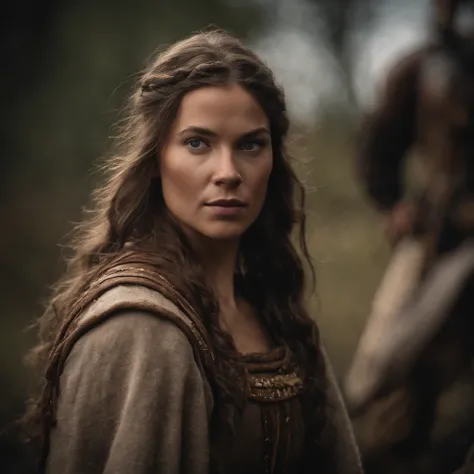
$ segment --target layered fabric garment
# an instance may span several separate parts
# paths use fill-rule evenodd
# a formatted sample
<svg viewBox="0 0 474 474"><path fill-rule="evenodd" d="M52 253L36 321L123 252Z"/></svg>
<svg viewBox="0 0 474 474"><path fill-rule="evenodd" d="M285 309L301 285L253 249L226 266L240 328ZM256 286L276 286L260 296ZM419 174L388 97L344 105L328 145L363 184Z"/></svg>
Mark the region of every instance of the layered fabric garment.
<svg viewBox="0 0 474 474"><path fill-rule="evenodd" d="M215 357L204 327L192 308L159 276L147 269L123 267L103 276L81 310L79 321L66 337L60 371L59 392L50 394L52 402L56 401L55 423L49 429L46 463L47 474L152 474L196 474L223 473L270 474L308 472L323 472L303 465L305 433L299 398L304 389L304 383L290 350L285 344L265 354L241 354L241 362L245 365L247 400L233 439L229 440L212 421L215 407L215 397L208 377ZM327 371L329 432L321 437L335 462L326 474L360 474L362 469L351 426L328 360L324 354ZM221 442L226 455L217 465L213 465L210 444L211 438Z"/></svg>

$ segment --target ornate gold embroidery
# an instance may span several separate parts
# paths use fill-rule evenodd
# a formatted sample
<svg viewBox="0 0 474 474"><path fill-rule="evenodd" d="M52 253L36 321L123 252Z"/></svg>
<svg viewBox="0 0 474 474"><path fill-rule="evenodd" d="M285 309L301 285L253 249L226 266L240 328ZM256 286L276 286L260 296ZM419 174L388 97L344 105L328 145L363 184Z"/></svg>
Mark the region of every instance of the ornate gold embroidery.
<svg viewBox="0 0 474 474"><path fill-rule="evenodd" d="M255 375L253 374L249 374L248 379L248 396L252 399L263 402L273 402L287 400L296 396L303 391L304 387L303 379L295 372L292 372L287 374L270 375L262 374Z"/></svg>

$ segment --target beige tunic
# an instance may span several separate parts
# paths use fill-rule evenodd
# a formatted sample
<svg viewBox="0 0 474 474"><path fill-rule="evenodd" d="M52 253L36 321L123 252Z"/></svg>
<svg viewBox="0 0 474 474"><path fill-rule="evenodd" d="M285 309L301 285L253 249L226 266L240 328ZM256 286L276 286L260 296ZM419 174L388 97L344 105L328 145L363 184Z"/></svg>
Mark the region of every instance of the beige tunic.
<svg viewBox="0 0 474 474"><path fill-rule="evenodd" d="M209 474L209 425L213 407L213 396L188 337L176 324L163 315L138 310L117 312L84 334L74 345L67 359L61 378L56 427L51 431L49 455L46 472L50 474L153 474ZM333 411L330 416L336 429L333 447L338 464L332 474L358 474L362 472L358 455L349 421L329 366L330 395ZM239 448L232 451L227 472L263 472L261 462L247 452L263 443L260 427L260 420L255 404L249 401L243 414L240 430L244 433L254 433L255 439L244 439ZM96 315L111 303L122 297L144 299L153 298L168 310L179 311L169 300L164 301L163 296L149 289L131 286L114 288L93 303L83 316L83 320Z"/></svg>

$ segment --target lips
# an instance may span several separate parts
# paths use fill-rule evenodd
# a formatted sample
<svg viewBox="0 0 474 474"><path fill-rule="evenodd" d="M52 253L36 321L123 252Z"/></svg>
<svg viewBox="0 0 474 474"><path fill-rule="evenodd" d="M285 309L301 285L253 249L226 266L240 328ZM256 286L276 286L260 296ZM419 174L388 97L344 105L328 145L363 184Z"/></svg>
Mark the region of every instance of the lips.
<svg viewBox="0 0 474 474"><path fill-rule="evenodd" d="M246 207L247 205L246 203L240 200L236 199L220 199L218 200L212 201L206 204L206 206L215 207L224 207L228 208L239 207Z"/></svg>

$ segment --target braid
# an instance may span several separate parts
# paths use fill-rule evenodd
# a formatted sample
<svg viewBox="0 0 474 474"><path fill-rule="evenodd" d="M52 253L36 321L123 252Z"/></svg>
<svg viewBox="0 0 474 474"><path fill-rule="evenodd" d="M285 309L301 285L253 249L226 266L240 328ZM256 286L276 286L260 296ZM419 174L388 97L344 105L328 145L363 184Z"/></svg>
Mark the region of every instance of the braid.
<svg viewBox="0 0 474 474"><path fill-rule="evenodd" d="M183 88L187 89L186 85L192 84L193 88L203 84L199 81L204 81L208 85L209 79L218 74L226 73L230 76L230 68L220 61L214 61L197 65L195 68L189 69L184 67L165 73L155 73L149 77L145 77L140 87L142 95L149 92L157 92L161 95L166 95L167 89L173 87L178 84L182 84Z"/></svg>

